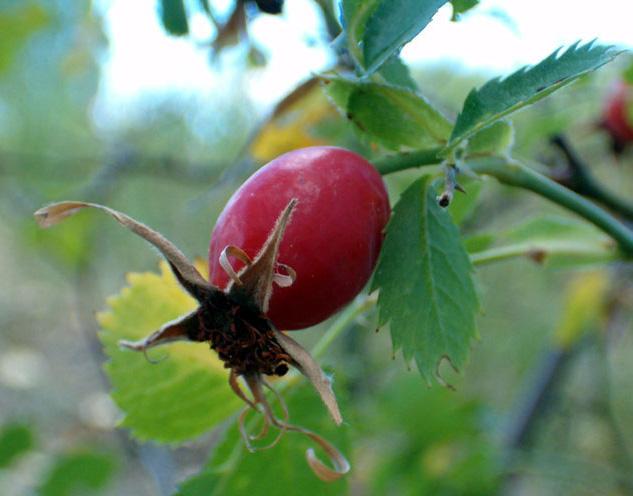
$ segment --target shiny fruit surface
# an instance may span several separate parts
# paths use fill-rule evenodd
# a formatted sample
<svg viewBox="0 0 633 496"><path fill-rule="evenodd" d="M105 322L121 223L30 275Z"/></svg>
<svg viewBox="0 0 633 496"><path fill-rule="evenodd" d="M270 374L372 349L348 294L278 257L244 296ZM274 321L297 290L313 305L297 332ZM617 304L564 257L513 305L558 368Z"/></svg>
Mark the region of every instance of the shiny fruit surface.
<svg viewBox="0 0 633 496"><path fill-rule="evenodd" d="M296 279L290 287L275 286L267 315L279 329L288 330L301 329L321 322L350 302L363 288L370 276L376 263L390 212L388 197L382 178L372 165L356 153L340 148L319 146L295 150L280 156L261 168L235 192L219 217L212 234L209 253L210 282L223 289L230 280L218 261L226 245L234 245L242 249L253 259L273 228L275 221L290 199L296 198L298 203L281 243L278 262L290 266L296 273ZM241 261L230 259L236 270L243 266Z"/></svg>

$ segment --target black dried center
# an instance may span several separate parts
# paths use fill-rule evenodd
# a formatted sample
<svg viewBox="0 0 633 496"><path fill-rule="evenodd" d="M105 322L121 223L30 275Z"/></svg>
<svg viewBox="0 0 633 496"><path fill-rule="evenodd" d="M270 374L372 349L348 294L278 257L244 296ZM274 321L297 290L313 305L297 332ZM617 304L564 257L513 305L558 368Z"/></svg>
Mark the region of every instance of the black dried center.
<svg viewBox="0 0 633 496"><path fill-rule="evenodd" d="M257 373L282 376L288 372L288 364L293 362L291 358L278 343L272 330L270 321L257 309L232 300L229 296L223 293L216 293L211 295L201 303L198 313L199 326L196 336L190 336L194 341L209 341L212 349L216 351L219 357L224 363L225 368L232 369L236 374L247 375Z"/></svg>

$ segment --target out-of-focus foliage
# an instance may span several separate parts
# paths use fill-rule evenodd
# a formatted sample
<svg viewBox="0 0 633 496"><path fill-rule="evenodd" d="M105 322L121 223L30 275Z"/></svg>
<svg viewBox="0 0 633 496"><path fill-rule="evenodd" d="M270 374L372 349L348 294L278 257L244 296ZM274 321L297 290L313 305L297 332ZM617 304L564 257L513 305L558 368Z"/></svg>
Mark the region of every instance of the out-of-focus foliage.
<svg viewBox="0 0 633 496"><path fill-rule="evenodd" d="M108 485L115 471L116 463L111 455L88 452L65 455L56 460L45 480L37 492L42 496L71 496L77 494L96 494Z"/></svg>
<svg viewBox="0 0 633 496"><path fill-rule="evenodd" d="M265 163L286 152L299 148L310 146L326 145L328 141L319 135L318 130L314 128L325 121L335 121L336 114L319 87L313 84L306 84L302 90L297 92L297 98L290 100L281 108L277 109L273 116L257 134L250 148L253 157L261 163Z"/></svg>
<svg viewBox="0 0 633 496"><path fill-rule="evenodd" d="M364 462L370 465L371 490L367 493L378 496L384 494L413 495L423 494L472 496L492 494L496 488L499 465L491 439L487 438L483 428L485 412L483 407L475 401L462 399L445 389L420 389L416 377L405 377L378 392L374 405L384 405L370 413L362 430L367 437L365 441L361 439Z"/></svg>
<svg viewBox="0 0 633 496"><path fill-rule="evenodd" d="M3 426L0 432L0 468L5 468L8 466L33 447L34 442L32 432L29 426L25 424L14 423Z"/></svg>
<svg viewBox="0 0 633 496"><path fill-rule="evenodd" d="M550 215L532 219L500 233L490 233L491 239L495 241L485 245L484 251L475 249L474 261L481 263L485 260L489 263L501 259L522 255L532 259L537 262L559 267L579 265L609 261L616 258L617 252L612 240L592 226L580 221L564 217Z"/></svg>
<svg viewBox="0 0 633 496"><path fill-rule="evenodd" d="M47 11L36 3L24 2L21 4L17 4L10 9L0 12L0 74L7 71L14 60L18 55L20 50L30 37L45 26L49 21L49 15Z"/></svg>

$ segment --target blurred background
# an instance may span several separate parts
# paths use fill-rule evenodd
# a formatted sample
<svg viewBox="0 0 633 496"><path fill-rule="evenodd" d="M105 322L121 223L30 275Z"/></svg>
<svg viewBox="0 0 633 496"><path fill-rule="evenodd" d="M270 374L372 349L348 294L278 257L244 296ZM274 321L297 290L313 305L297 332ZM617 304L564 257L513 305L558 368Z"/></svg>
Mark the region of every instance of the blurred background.
<svg viewBox="0 0 633 496"><path fill-rule="evenodd" d="M95 315L125 284L125 272L157 271L157 254L104 217L85 214L51 231L40 231L31 214L44 204L63 199L79 199L109 204L161 231L191 257L205 257L213 223L229 196L257 167L285 151L314 144L343 145L369 156L381 151L362 141L324 96L311 76L342 63L333 42L339 34L337 6L327 0L286 1L281 13L271 13L280 2L189 0L180 12L175 2L148 0L0 0L0 495L44 494L171 495L179 481L199 471L216 439L212 434L178 449L137 442L115 426L121 415L110 398ZM349 384L349 410L354 420L349 454L355 468L349 482L351 494L392 495L447 494L633 494L633 396L633 341L630 321L632 298L627 266L600 270L586 263L581 269L536 263L526 258L477 269L483 311L479 321L481 339L474 346L469 364L461 375L446 372L456 391L428 386L392 352L388 332L375 333L375 317L371 311L357 319L329 351L324 362ZM442 8L428 28L401 53L421 91L448 115L455 116L471 87L541 59L558 47L583 38L633 48L633 5L625 0L605 0L601 3L486 0L456 19L449 4ZM607 120L606 107L633 79L627 56L515 117L515 148L521 156L547 164L553 177L565 182L573 151L611 193L630 201L633 188L633 137ZM462 226L466 237L500 228L517 233L524 219L562 213L544 202L485 181L476 207ZM387 180L395 200L414 175L405 172ZM321 332L315 329L298 337L309 346Z"/></svg>

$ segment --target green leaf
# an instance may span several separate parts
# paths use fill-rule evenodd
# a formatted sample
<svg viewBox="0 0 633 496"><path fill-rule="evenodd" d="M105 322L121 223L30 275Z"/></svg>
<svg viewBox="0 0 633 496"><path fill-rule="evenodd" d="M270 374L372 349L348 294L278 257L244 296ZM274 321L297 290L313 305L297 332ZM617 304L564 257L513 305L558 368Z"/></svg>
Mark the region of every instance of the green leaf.
<svg viewBox="0 0 633 496"><path fill-rule="evenodd" d="M140 353L122 349L117 345L120 339L136 340L145 337L165 323L191 311L196 307L195 301L181 289L166 263L161 262L161 273L131 273L127 278L129 286L123 289L120 294L108 300L109 311L97 315L102 331L99 336L110 359L105 368L113 386L112 397L125 414L122 426L129 428L137 438L166 442L178 442L193 438L210 429L237 411L241 403L229 388L227 370L206 343L176 343L153 350L152 358L167 357L158 363L152 364ZM201 267L200 273L207 272Z"/></svg>
<svg viewBox="0 0 633 496"><path fill-rule="evenodd" d="M445 4L448 0L427 0L423 2L416 0L381 0L368 19L363 33L362 44L363 48L364 66L369 74L377 69L390 57L401 49L403 45L407 43L423 30L441 6Z"/></svg>
<svg viewBox="0 0 633 496"><path fill-rule="evenodd" d="M182 36L188 34L189 30L186 10L183 0L160 0L159 9L159 14L163 25L166 31L171 34L177 36Z"/></svg>
<svg viewBox="0 0 633 496"><path fill-rule="evenodd" d="M466 154L467 157L498 155L509 153L514 143L514 129L512 125L509 121L502 119L484 128L475 134L469 139Z"/></svg>
<svg viewBox="0 0 633 496"><path fill-rule="evenodd" d="M17 459L32 448L34 444L33 435L29 426L18 423L12 423L4 426L0 432L0 469L7 467Z"/></svg>
<svg viewBox="0 0 633 496"><path fill-rule="evenodd" d="M466 181L460 181L460 185L465 189L466 193L456 192L447 210L456 225L461 225L470 217L476 208L480 193L484 182L480 180L468 180Z"/></svg>
<svg viewBox="0 0 633 496"><path fill-rule="evenodd" d="M463 14L475 7L480 3L480 0L451 0L453 11L451 20L455 22L459 20Z"/></svg>
<svg viewBox="0 0 633 496"><path fill-rule="evenodd" d="M350 55L352 56L358 65L362 67L364 65L361 47L363 37L367 21L380 2L380 0L341 0L341 5L342 23L344 27L344 32L349 50Z"/></svg>
<svg viewBox="0 0 633 496"><path fill-rule="evenodd" d="M328 94L334 102L355 125L359 131L388 148L396 150L404 148L426 148L446 143L452 127L448 120L420 95L407 89L371 82L358 82L340 78L324 79Z"/></svg>
<svg viewBox="0 0 633 496"><path fill-rule="evenodd" d="M111 455L87 452L63 456L56 461L37 494L41 496L70 496L80 494L84 495L96 493L108 485L115 471L116 465L115 461Z"/></svg>
<svg viewBox="0 0 633 496"><path fill-rule="evenodd" d="M459 232L447 213L437 205L435 193L431 187L429 178L422 177L411 185L403 194L393 211L372 285L372 290L381 289L378 300L380 325L389 324L394 350L402 349L405 360L415 359L419 371L429 384L433 378L442 381L437 371L441 360L446 357L456 369L462 368L466 360L471 341L476 336L475 317L479 305L472 278L472 267L460 240Z"/></svg>
<svg viewBox="0 0 633 496"><path fill-rule="evenodd" d="M473 89L466 98L463 108L458 117L450 139L449 147L453 148L461 141L468 138L480 130L507 115L548 95L558 89L574 81L583 75L600 67L615 58L621 52L610 46L600 46L592 42L581 46L578 41L561 54L559 49L533 67L525 67L503 79L497 78L491 80L478 89Z"/></svg>
<svg viewBox="0 0 633 496"><path fill-rule="evenodd" d="M237 426L232 425L213 454L207 467L198 475L182 484L177 496L235 496L246 495L253 496L279 494L286 496L336 496L347 494L347 482L346 477L330 484L320 481L308 467L305 457L306 448L314 447L305 437L291 432L286 433L279 443L271 449L250 453L245 448L238 432ZM292 422L306 427L323 436L344 453L348 451L346 426L336 427L324 412L318 398L306 384L303 382L286 395ZM337 390L337 396L341 399L341 394ZM318 450L316 456L323 456Z"/></svg>
<svg viewBox="0 0 633 496"><path fill-rule="evenodd" d="M550 266L564 267L611 261L617 259L618 254L613 240L591 225L575 219L552 215L548 215L530 220L495 236L496 241L492 246L488 246L472 254L471 259L475 265L483 265L499 261L520 257L527 257L539 263L545 263Z"/></svg>
<svg viewBox="0 0 633 496"><path fill-rule="evenodd" d="M388 83L392 85L402 87L413 91L417 91L417 85L411 76L408 66L404 64L400 57L396 55L392 55L382 66L379 71L379 73L384 79Z"/></svg>

